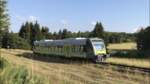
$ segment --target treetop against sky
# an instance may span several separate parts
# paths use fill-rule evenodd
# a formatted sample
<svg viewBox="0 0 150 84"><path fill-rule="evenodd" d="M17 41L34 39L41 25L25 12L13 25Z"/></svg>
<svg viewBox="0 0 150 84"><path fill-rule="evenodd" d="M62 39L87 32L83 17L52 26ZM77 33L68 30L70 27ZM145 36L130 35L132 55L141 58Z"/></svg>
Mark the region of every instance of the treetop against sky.
<svg viewBox="0 0 150 84"><path fill-rule="evenodd" d="M50 31L57 31L60 29L67 28L68 30L75 31L83 31L92 30L97 21L102 22L106 31L125 32L134 32L139 28L143 26L144 27L148 26L149 20L149 3L148 5L149 0L8 0L8 8L11 19L11 23L10 30L15 31L13 32L18 32L22 24L26 21L33 21L37 20L43 25L48 26Z"/></svg>

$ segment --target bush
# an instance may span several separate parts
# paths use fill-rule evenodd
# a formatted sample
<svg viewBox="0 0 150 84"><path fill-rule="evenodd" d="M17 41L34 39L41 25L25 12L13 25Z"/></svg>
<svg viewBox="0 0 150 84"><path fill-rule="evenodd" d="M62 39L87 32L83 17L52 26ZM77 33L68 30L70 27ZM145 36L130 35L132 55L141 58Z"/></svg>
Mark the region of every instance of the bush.
<svg viewBox="0 0 150 84"><path fill-rule="evenodd" d="M24 39L15 34L11 33L6 33L8 34L5 34L2 40L2 46L3 48L7 48L20 49L30 49L30 46L28 42Z"/></svg>
<svg viewBox="0 0 150 84"><path fill-rule="evenodd" d="M147 58L147 56L142 52L140 52L136 50L114 50L116 51L111 51L111 56L115 57L126 58Z"/></svg>
<svg viewBox="0 0 150 84"><path fill-rule="evenodd" d="M8 64L6 60L0 57L0 69L2 69Z"/></svg>
<svg viewBox="0 0 150 84"><path fill-rule="evenodd" d="M32 75L28 73L30 72L23 66L17 66L9 64L10 65L8 65L4 67L3 67L2 71L0 66L0 84L48 84L48 80L42 78L36 75ZM2 64L3 66L6 62L7 64L6 60L2 59L0 59L1 66Z"/></svg>
<svg viewBox="0 0 150 84"><path fill-rule="evenodd" d="M149 39L150 33L150 26L144 29L141 29L140 32L137 33L137 46L138 50L143 51L145 51L150 50L150 37Z"/></svg>

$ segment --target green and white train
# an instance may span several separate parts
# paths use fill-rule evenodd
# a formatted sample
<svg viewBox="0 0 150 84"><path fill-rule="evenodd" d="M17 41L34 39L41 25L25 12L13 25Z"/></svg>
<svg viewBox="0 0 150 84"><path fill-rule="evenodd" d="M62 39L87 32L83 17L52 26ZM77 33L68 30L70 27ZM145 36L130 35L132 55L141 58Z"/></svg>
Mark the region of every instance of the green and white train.
<svg viewBox="0 0 150 84"><path fill-rule="evenodd" d="M96 38L67 38L69 39L57 40L47 40L35 41L34 44L33 52L37 54L44 54L52 56L52 55L55 56L61 56L70 58L75 57L91 59L97 62L102 61L103 61L108 57L110 56L107 53L107 52L104 41L102 39Z"/></svg>

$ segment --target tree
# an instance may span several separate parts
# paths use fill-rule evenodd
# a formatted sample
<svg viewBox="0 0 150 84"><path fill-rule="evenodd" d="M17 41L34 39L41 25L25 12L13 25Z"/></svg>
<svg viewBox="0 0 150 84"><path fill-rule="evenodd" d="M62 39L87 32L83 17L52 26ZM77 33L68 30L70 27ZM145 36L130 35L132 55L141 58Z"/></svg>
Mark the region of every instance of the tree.
<svg viewBox="0 0 150 84"><path fill-rule="evenodd" d="M21 26L19 33L19 36L23 38L29 42L31 46L32 44L33 46L33 42L37 40L46 39L47 39L49 35L49 31L48 27L41 27L39 23L36 21L35 23L29 22L27 22Z"/></svg>
<svg viewBox="0 0 150 84"><path fill-rule="evenodd" d="M1 46L4 48L8 48L9 45L9 48L18 49L30 49L30 46L28 42L24 39L13 33L8 33L4 35L2 42L3 45Z"/></svg>
<svg viewBox="0 0 150 84"><path fill-rule="evenodd" d="M19 32L20 33L18 33L20 37L25 38L25 29L26 31L25 26L23 23L20 29Z"/></svg>
<svg viewBox="0 0 150 84"><path fill-rule="evenodd" d="M1 47L1 42L4 34L8 32L9 26L9 16L8 15L6 6L7 2L6 0L0 0L0 45Z"/></svg>
<svg viewBox="0 0 150 84"><path fill-rule="evenodd" d="M57 33L55 32L54 31L52 39L56 40L57 38Z"/></svg>
<svg viewBox="0 0 150 84"><path fill-rule="evenodd" d="M68 34L68 30L67 29L63 29L62 34L62 39L68 38L69 37Z"/></svg>
<svg viewBox="0 0 150 84"><path fill-rule="evenodd" d="M62 32L63 31L59 30L58 35L58 39L62 39Z"/></svg>
<svg viewBox="0 0 150 84"><path fill-rule="evenodd" d="M79 30L77 33L77 37L81 37L81 32Z"/></svg>
<svg viewBox="0 0 150 84"><path fill-rule="evenodd" d="M25 39L29 42L30 42L30 38L31 30L30 23L28 22L26 22L24 26L24 23L21 27L20 31L19 32L19 36Z"/></svg>
<svg viewBox="0 0 150 84"><path fill-rule="evenodd" d="M137 37L137 46L138 50L143 51L150 51L150 36L149 38L150 34L150 26L146 27L148 28L143 29L143 28L138 32Z"/></svg>
<svg viewBox="0 0 150 84"><path fill-rule="evenodd" d="M43 38L43 39L47 39L48 38L49 28L47 27L42 27L41 31Z"/></svg>
<svg viewBox="0 0 150 84"><path fill-rule="evenodd" d="M32 29L32 34L31 43L33 46L33 42L37 40L41 40L43 36L42 35L39 23L38 24L37 20Z"/></svg>
<svg viewBox="0 0 150 84"><path fill-rule="evenodd" d="M94 29L91 33L91 36L89 37L95 37L104 38L104 27L103 29L102 23L97 22Z"/></svg>
<svg viewBox="0 0 150 84"><path fill-rule="evenodd" d="M135 42L135 37L134 33L130 33L120 32L105 32L105 39L104 37L105 42L110 43L116 43L129 42Z"/></svg>

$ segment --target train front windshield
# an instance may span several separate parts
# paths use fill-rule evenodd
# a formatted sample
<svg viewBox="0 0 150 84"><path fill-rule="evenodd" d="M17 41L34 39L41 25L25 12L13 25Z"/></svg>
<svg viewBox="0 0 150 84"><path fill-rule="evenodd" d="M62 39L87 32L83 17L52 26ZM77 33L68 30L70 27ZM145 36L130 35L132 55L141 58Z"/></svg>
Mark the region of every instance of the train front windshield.
<svg viewBox="0 0 150 84"><path fill-rule="evenodd" d="M98 42L93 42L93 45L96 50L101 50L105 48L104 42L100 41L96 41Z"/></svg>

